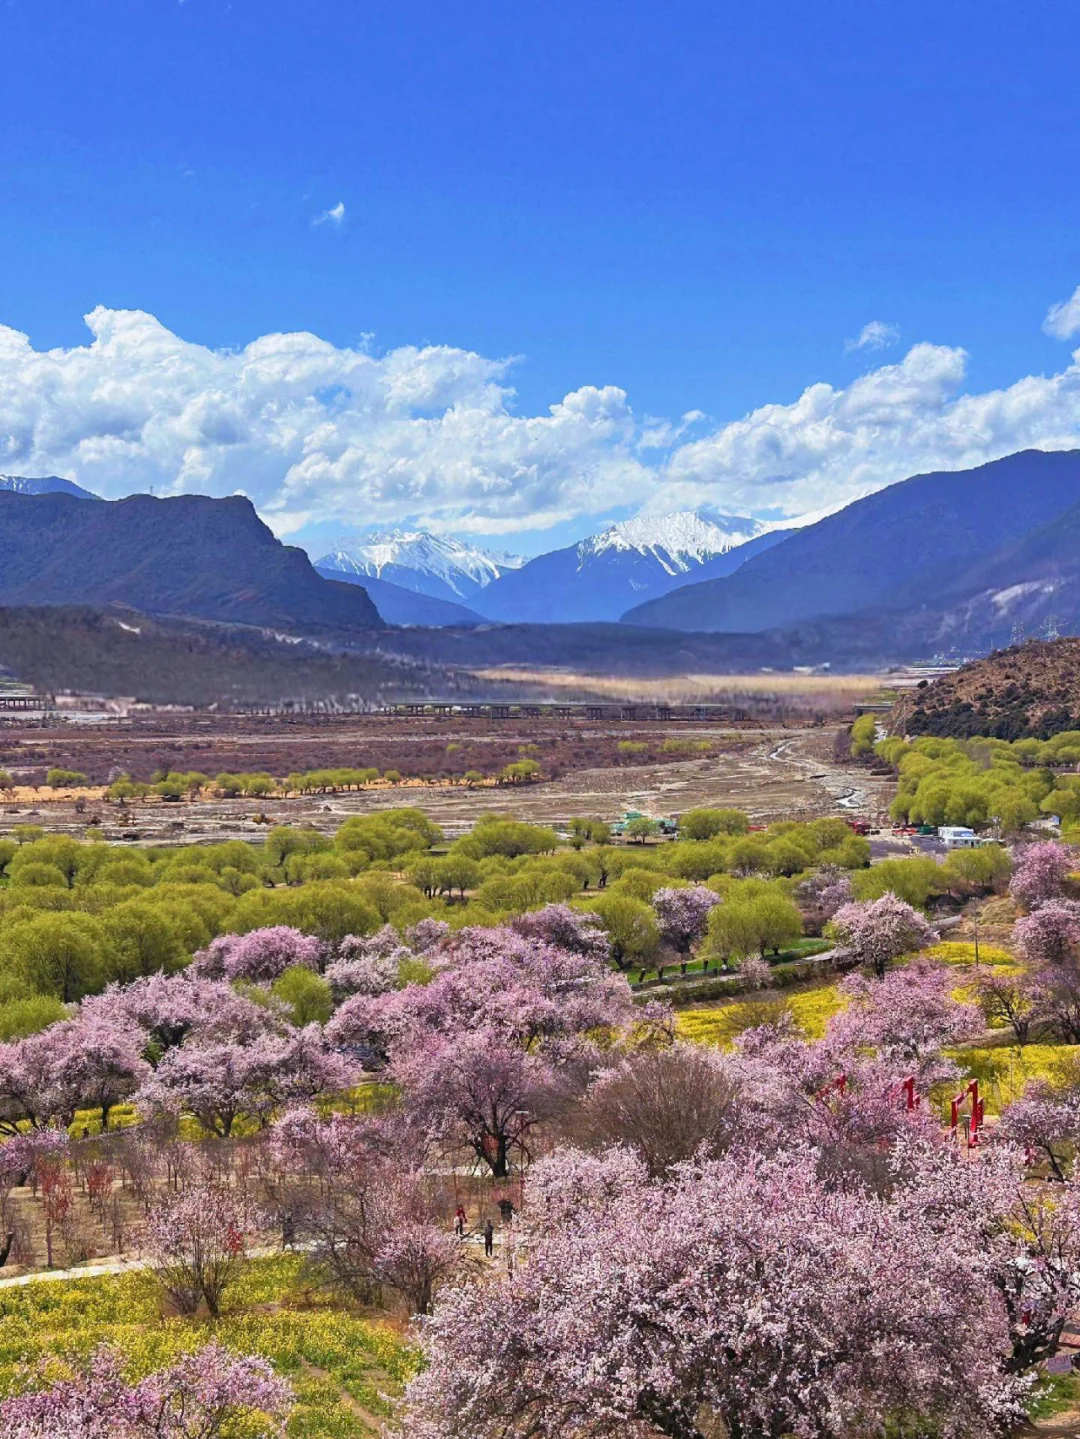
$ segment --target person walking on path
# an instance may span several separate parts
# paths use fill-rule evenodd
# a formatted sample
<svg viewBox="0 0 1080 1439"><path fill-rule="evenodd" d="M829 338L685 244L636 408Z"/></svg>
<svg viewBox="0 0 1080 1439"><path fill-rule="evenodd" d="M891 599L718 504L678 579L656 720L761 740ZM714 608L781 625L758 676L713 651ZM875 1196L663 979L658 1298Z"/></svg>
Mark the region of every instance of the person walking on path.
<svg viewBox="0 0 1080 1439"><path fill-rule="evenodd" d="M494 1225L489 1217L484 1224L483 1230L485 1257L491 1258L493 1254Z"/></svg>
<svg viewBox="0 0 1080 1439"><path fill-rule="evenodd" d="M467 1215L464 1207L459 1204L455 1212L455 1223L454 1227L456 1236L460 1238L464 1238Z"/></svg>

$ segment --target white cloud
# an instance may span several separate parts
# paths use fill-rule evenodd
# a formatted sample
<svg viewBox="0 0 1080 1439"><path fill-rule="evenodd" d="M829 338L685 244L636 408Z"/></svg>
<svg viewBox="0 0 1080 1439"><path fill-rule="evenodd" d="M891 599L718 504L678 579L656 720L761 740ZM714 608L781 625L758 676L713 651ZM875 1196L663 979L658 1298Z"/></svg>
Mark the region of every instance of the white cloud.
<svg viewBox="0 0 1080 1439"><path fill-rule="evenodd" d="M829 509L915 472L972 465L1025 447L1066 448L1080 445L1080 354L1057 375L1022 378L1007 389L965 395L965 352L931 344L916 344L901 360L869 371L844 388L815 383L790 404L768 404L719 428L694 411L673 422L635 416L625 393L613 385L581 387L536 416L516 413L508 362L445 346L403 347L378 356L365 348L338 348L310 333L269 334L232 353L187 343L144 312L98 309L86 318L92 338L88 345L37 352L25 335L0 325L0 473L66 474L109 498L154 486L158 494L193 492L224 495L243 490L283 536L319 520L358 526L416 522L435 529L507 534L648 503L670 509L710 504L729 513L792 515Z"/></svg>
<svg viewBox="0 0 1080 1439"><path fill-rule="evenodd" d="M335 227L340 227L345 217L345 206L343 201L339 201L335 206L321 213L313 219L312 226L317 227L329 223Z"/></svg>
<svg viewBox="0 0 1080 1439"><path fill-rule="evenodd" d="M967 359L964 350L918 343L898 362L870 371L842 390L823 383L812 385L792 404L765 406L703 438L675 449L664 469L669 494L680 506L719 500L736 514L776 508L788 516L833 507L916 473L973 466L1024 448L1061 449L1080 446L1080 365L1075 362L1058 375L1027 377L1005 389L976 394L961 393Z"/></svg>
<svg viewBox="0 0 1080 1439"><path fill-rule="evenodd" d="M862 350L877 351L888 347L897 342L900 335L899 327L878 320L874 320L864 325L857 338L846 340L844 347L846 353Z"/></svg>
<svg viewBox="0 0 1080 1439"><path fill-rule="evenodd" d="M649 487L650 474L634 452L637 428L623 391L613 386L580 388L539 416L515 416L507 362L444 346L402 347L377 358L362 349L337 348L310 333L266 334L238 352L220 352L185 342L145 312L97 309L86 318L93 340L87 346L36 352L25 335L0 325L0 472L77 474L88 487L110 498L155 486L159 493L200 492L223 495L242 488L281 534L318 519L381 524L418 516L435 526L509 531L526 524L540 527L620 503Z"/></svg>
<svg viewBox="0 0 1080 1439"><path fill-rule="evenodd" d="M1080 286L1078 286L1069 299L1052 305L1048 311L1042 326L1044 332L1050 336L1062 340L1067 340L1080 332Z"/></svg>

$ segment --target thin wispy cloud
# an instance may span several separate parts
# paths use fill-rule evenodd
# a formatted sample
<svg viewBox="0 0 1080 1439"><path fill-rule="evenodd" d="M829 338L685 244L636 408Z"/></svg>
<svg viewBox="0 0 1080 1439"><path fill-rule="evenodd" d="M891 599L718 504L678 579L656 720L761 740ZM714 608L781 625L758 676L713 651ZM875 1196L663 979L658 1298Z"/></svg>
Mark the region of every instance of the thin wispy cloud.
<svg viewBox="0 0 1080 1439"><path fill-rule="evenodd" d="M344 201L339 201L335 206L322 212L313 219L312 226L317 228L328 224L334 227L340 227L344 220L346 211Z"/></svg>
<svg viewBox="0 0 1080 1439"><path fill-rule="evenodd" d="M1048 335L1059 340L1068 340L1080 332L1080 286L1078 286L1070 298L1051 306L1043 322L1042 329Z"/></svg>
<svg viewBox="0 0 1080 1439"><path fill-rule="evenodd" d="M900 332L898 327L879 320L874 320L864 325L857 338L846 340L844 347L846 353L861 351L879 351L899 341Z"/></svg>

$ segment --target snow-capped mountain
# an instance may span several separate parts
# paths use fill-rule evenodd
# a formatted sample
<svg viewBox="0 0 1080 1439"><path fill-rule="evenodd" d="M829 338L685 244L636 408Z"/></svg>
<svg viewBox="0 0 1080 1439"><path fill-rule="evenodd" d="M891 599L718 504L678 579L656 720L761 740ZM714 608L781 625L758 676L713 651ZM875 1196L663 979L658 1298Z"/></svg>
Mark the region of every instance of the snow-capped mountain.
<svg viewBox="0 0 1080 1439"><path fill-rule="evenodd" d="M681 576L707 560L726 553L763 533L766 527L758 520L725 516L706 509L679 511L663 514L642 514L611 526L600 534L580 542L576 547L579 557L579 567L608 552L635 552L642 556L652 556L668 574Z"/></svg>
<svg viewBox="0 0 1080 1439"><path fill-rule="evenodd" d="M616 620L629 608L693 580L718 577L733 572L748 556L777 542L784 532L771 532L758 520L723 515L710 509L643 514L614 525L578 544L537 557L516 571L503 575L470 603L485 616L503 622L560 622Z"/></svg>
<svg viewBox="0 0 1080 1439"><path fill-rule="evenodd" d="M14 475L0 474L0 490L33 495L52 493L65 493L80 498L99 498L70 480L54 476L44 477L29 477Z"/></svg>
<svg viewBox="0 0 1080 1439"><path fill-rule="evenodd" d="M342 542L315 563L320 572L376 577L420 594L453 601L472 600L491 583L525 563L521 557L486 550L449 536L438 536L425 532L392 531L372 535L360 541Z"/></svg>

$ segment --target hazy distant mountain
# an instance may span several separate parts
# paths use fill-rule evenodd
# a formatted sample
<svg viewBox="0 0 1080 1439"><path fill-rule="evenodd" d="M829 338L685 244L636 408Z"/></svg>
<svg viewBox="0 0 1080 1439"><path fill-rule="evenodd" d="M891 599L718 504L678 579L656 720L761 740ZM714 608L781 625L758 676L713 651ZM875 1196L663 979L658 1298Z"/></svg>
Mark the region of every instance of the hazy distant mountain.
<svg viewBox="0 0 1080 1439"><path fill-rule="evenodd" d="M0 605L14 606L126 604L151 613L189 616L276 628L288 632L332 632L337 636L380 625L378 612L361 586L331 582L316 573L304 551L280 544L246 498L191 496L160 499L145 495L87 504L65 493L30 495L0 489Z"/></svg>
<svg viewBox="0 0 1080 1439"><path fill-rule="evenodd" d="M633 602L654 598L701 574L729 573L752 554L777 542L759 521L723 515L707 509L652 515L639 515L569 547L540 556L493 582L472 604L491 619L507 623L600 621L617 619Z"/></svg>
<svg viewBox="0 0 1080 1439"><path fill-rule="evenodd" d="M449 601L470 601L482 590L505 573L522 565L524 560L516 556L487 550L448 536L438 536L425 532L391 531L373 535L361 541L344 541L315 562L317 569L361 576L372 576L409 590Z"/></svg>
<svg viewBox="0 0 1080 1439"><path fill-rule="evenodd" d="M987 561L981 587L1000 591L1027 578L1048 580L1051 569L1069 556L1025 556L1023 575L1009 549L1080 501L1080 451L1054 452L1025 451L972 469L916 476L882 490L788 536L780 545L751 558L731 576L688 585L625 612L625 622L672 629L751 633L874 609L915 611L935 608L970 595L980 580L967 572ZM1046 538L1052 550L1056 541L1052 526Z"/></svg>
<svg viewBox="0 0 1080 1439"><path fill-rule="evenodd" d="M71 481L60 477L30 477L0 474L0 490L32 495L62 493L85 499L95 499L99 497Z"/></svg>
<svg viewBox="0 0 1080 1439"><path fill-rule="evenodd" d="M484 617L463 605L412 590L379 578L338 571L320 565L315 568L326 579L362 586L386 623L394 626L463 627L486 624Z"/></svg>

